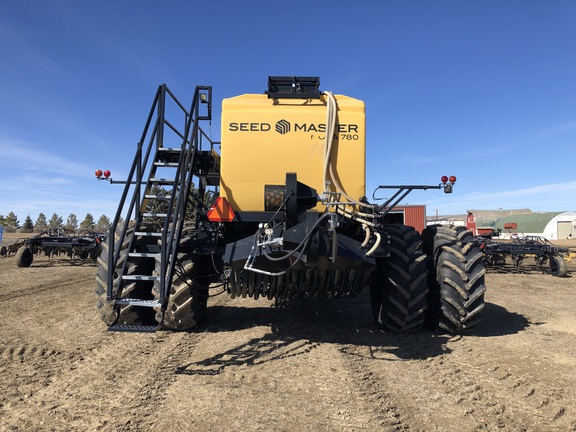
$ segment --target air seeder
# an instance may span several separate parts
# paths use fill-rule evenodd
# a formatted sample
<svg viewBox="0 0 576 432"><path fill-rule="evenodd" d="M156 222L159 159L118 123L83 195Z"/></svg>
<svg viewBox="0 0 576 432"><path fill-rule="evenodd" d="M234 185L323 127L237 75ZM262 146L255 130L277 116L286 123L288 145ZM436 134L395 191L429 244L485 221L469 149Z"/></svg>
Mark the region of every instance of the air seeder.
<svg viewBox="0 0 576 432"><path fill-rule="evenodd" d="M422 235L410 226L391 223L390 212L414 189L441 189L450 194L457 178L444 176L438 185L379 186L395 190L383 203L373 204L365 196L365 105L358 99L320 91L318 77L269 77L267 92L223 99L221 121L221 143L214 142L200 125L212 120L212 87L198 85L188 111L163 84L157 90L113 224L99 260L97 296L102 318L112 331L153 331L159 328L178 330L193 328L202 321L210 294L223 290L233 297L265 298L284 303L296 298L349 298L369 288L373 318L382 327L392 332L410 331L427 323L455 333L469 330L477 324L484 305L484 269L481 252L471 232L462 228L433 226L425 229Z"/></svg>

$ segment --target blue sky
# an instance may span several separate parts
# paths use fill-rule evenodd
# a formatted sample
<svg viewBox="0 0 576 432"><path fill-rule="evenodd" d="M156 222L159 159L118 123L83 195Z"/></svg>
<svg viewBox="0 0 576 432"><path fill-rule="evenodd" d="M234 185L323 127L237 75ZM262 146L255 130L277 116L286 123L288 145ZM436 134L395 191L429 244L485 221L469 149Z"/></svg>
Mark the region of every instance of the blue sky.
<svg viewBox="0 0 576 432"><path fill-rule="evenodd" d="M443 174L459 177L452 196L438 191L414 192L405 201L411 204L426 204L428 215L464 213L466 209L527 208L537 211L576 210L576 2L570 0L474 1L389 0L345 1L167 1L0 0L0 214L16 213L21 223L29 214L34 222L41 211L49 218L55 212L65 219L69 214L113 217L123 187L95 181L94 169L111 169L113 179L123 179L128 170L157 86L163 82L188 106L195 85L213 85L216 115L211 130L215 140L220 139L218 106L224 97L265 91L268 75L318 75L323 89L365 100L367 113L367 196L380 184L436 184Z"/></svg>

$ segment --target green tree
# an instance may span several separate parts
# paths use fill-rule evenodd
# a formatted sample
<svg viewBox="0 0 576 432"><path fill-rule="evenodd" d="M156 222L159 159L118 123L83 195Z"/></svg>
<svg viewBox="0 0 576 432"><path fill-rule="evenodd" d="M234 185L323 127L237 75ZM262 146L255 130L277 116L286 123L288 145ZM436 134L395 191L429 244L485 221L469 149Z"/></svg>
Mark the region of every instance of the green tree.
<svg viewBox="0 0 576 432"><path fill-rule="evenodd" d="M27 216L21 230L22 233L32 233L34 229L34 226L31 218L30 215L27 215Z"/></svg>
<svg viewBox="0 0 576 432"><path fill-rule="evenodd" d="M6 232L16 232L16 230L20 228L20 224L16 215L12 212L10 212L5 218L4 223L5 229L6 227Z"/></svg>
<svg viewBox="0 0 576 432"><path fill-rule="evenodd" d="M77 216L73 213L71 213L68 217L66 223L64 227L67 229L75 231L78 229L78 220Z"/></svg>
<svg viewBox="0 0 576 432"><path fill-rule="evenodd" d="M93 216L89 213L87 213L84 220L81 222L80 227L81 230L94 230L95 226L95 224Z"/></svg>
<svg viewBox="0 0 576 432"><path fill-rule="evenodd" d="M48 223L45 215L41 212L39 214L35 224L34 225L35 232L41 233L42 232L46 231L48 228Z"/></svg>
<svg viewBox="0 0 576 432"><path fill-rule="evenodd" d="M108 233L109 228L111 223L110 219L107 216L103 215L99 218L96 228L97 231L105 233Z"/></svg>
<svg viewBox="0 0 576 432"><path fill-rule="evenodd" d="M2 215L0 215L0 226L4 226L5 222L5 217Z"/></svg>
<svg viewBox="0 0 576 432"><path fill-rule="evenodd" d="M63 226L63 218L54 213L49 221L49 225L50 229L55 229L62 228Z"/></svg>

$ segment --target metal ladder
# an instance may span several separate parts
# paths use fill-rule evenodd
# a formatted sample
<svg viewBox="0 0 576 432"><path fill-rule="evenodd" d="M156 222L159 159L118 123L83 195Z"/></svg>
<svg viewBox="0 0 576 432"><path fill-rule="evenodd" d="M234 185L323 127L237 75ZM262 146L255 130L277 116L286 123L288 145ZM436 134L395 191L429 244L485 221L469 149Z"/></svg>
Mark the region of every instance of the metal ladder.
<svg viewBox="0 0 576 432"><path fill-rule="evenodd" d="M215 143L200 129L199 122L204 120L211 121L212 88L205 86L196 87L190 111L186 110L164 84L159 87L140 141L128 180L109 234L108 266L107 301L113 301L119 317L108 329L114 331L155 331L161 323L171 286L178 250L194 180L198 180L200 189L213 184L219 179L219 158L214 149ZM175 124L166 118L169 110L172 115L175 111L184 117L184 132L179 131ZM209 141L210 151L202 150L203 141ZM132 196L129 204L127 198L131 192ZM201 112L201 103L207 106ZM167 100L172 103L168 110Z"/></svg>

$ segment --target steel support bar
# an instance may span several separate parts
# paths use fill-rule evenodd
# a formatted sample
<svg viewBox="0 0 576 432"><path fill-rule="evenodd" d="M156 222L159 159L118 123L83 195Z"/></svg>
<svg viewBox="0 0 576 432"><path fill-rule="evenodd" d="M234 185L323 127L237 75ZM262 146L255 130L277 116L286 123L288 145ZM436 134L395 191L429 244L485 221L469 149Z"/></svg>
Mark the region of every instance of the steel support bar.
<svg viewBox="0 0 576 432"><path fill-rule="evenodd" d="M378 212L381 217L385 216L395 207L410 193L415 190L442 189L445 185L441 184L436 186L424 185L401 185L397 186L391 185L382 185L377 187L373 194L373 199L379 199L374 197L375 194L378 189L398 189L391 197L387 199L385 203L381 204L378 208Z"/></svg>

